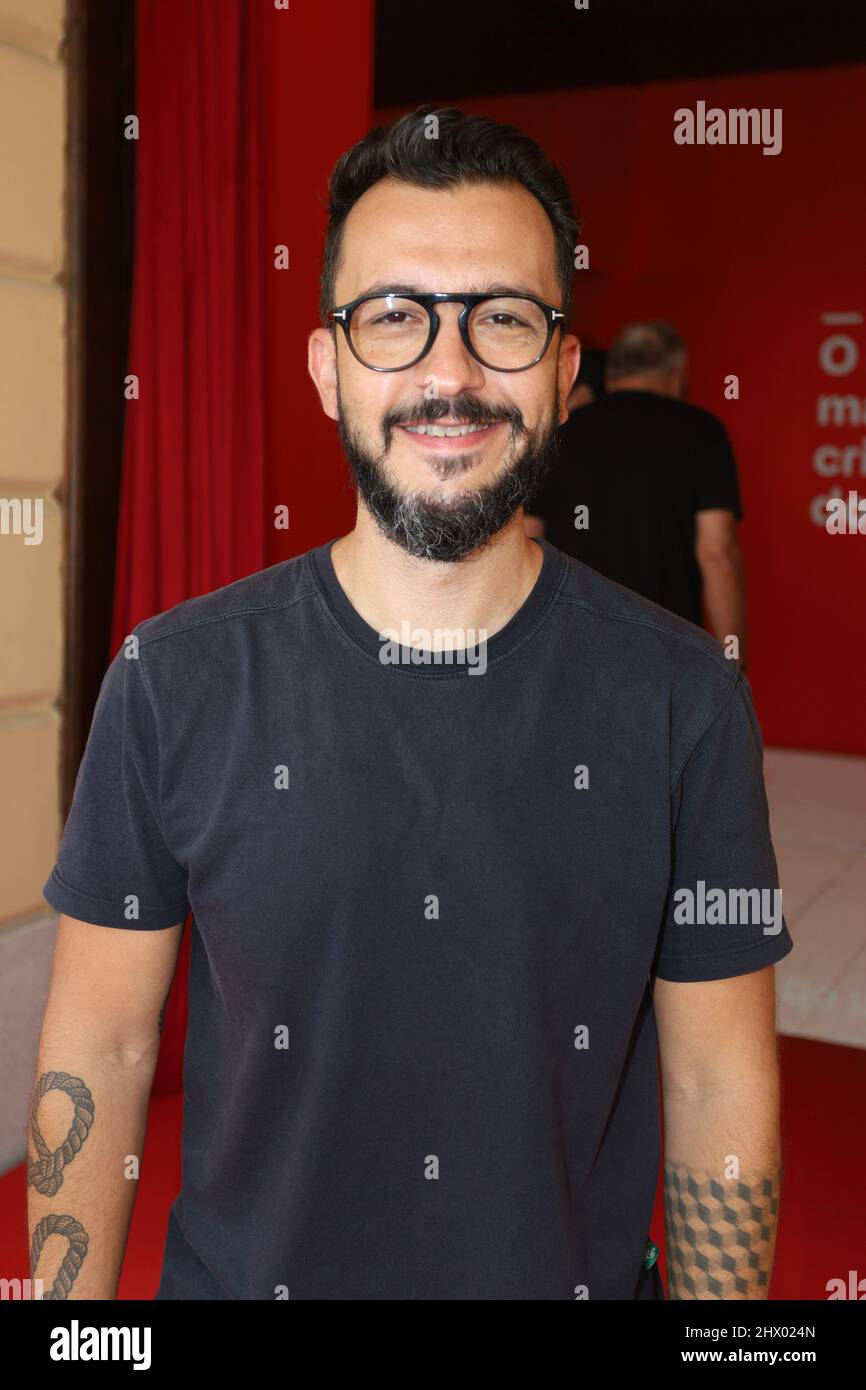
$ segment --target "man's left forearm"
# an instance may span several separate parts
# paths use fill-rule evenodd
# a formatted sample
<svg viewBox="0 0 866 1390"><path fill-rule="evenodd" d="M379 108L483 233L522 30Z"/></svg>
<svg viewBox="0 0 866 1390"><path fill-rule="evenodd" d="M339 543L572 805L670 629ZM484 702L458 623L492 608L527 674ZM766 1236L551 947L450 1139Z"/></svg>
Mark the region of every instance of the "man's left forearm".
<svg viewBox="0 0 866 1390"><path fill-rule="evenodd" d="M665 1100L665 1191L668 1297L677 1300L702 1299L767 1299L772 1270L782 1177L779 1135L778 1090L772 1087L739 1093L735 1090L689 1099Z"/></svg>
<svg viewBox="0 0 866 1390"><path fill-rule="evenodd" d="M747 663L747 625L745 575L739 547L735 543L726 550L709 554L699 553L697 557L701 575L704 606L708 623L715 636L723 643L731 636L737 636L739 645L739 664L745 673Z"/></svg>

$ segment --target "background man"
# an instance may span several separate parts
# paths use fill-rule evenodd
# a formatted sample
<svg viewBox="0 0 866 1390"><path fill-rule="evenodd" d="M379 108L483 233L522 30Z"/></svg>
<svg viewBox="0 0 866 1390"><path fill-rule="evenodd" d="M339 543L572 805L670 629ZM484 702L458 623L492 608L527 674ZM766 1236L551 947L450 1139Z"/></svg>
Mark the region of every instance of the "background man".
<svg viewBox="0 0 866 1390"><path fill-rule="evenodd" d="M698 625L703 622L702 599L709 628L720 640L737 635L741 670L746 668L746 590L736 524L743 516L734 457L724 425L709 412L686 402L687 362L686 346L676 329L662 321L629 324L610 346L605 369L607 393L571 415L561 430L559 461L529 507L528 525L532 534L545 534L557 547L614 580Z"/></svg>

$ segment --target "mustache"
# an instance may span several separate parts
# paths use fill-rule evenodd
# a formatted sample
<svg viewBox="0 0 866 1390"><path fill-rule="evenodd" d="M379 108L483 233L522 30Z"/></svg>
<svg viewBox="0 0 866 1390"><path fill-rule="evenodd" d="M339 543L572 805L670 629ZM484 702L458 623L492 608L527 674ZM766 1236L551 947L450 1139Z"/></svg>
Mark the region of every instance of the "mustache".
<svg viewBox="0 0 866 1390"><path fill-rule="evenodd" d="M522 412L514 405L492 406L473 396L465 396L451 400L440 397L423 398L415 407L393 407L383 416L382 423L383 437L387 440L394 427L409 423L435 424L445 417L460 424L471 425L486 425L503 421L509 423L518 433L526 433Z"/></svg>

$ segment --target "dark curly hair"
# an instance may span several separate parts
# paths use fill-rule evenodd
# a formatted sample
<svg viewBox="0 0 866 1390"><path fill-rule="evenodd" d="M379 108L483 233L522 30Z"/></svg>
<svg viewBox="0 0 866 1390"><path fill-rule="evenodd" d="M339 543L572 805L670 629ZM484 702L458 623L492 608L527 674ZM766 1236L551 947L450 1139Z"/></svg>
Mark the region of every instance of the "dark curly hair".
<svg viewBox="0 0 866 1390"><path fill-rule="evenodd" d="M452 188L463 184L518 181L540 202L550 220L555 240L557 273L566 330L572 313L575 246L580 237L580 224L564 177L533 139L514 127L456 109L424 105L385 126L375 127L338 159L328 183L328 227L325 241L320 300L321 323L328 327L327 315L332 305L346 217L359 198L385 176L429 189ZM438 120L438 138L428 138L425 127L430 115Z"/></svg>

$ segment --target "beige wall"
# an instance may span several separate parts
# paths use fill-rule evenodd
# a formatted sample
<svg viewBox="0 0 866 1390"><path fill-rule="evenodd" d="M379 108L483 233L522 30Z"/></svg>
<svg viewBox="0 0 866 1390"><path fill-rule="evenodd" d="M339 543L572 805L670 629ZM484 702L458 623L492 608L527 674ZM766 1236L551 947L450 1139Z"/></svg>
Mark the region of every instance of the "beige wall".
<svg viewBox="0 0 866 1390"><path fill-rule="evenodd" d="M59 703L62 673L62 513L54 494L64 474L65 361L64 212L66 101L63 53L64 0L0 0L0 823L0 1173L21 1159L39 1027L54 936L54 921L40 891L51 868L59 835ZM40 543L28 544L15 514L2 501L42 503L42 534Z"/></svg>

